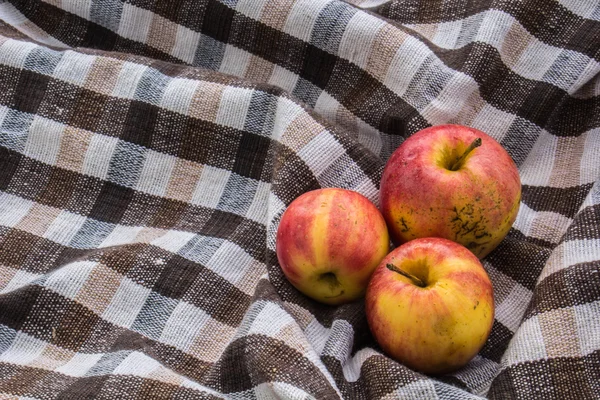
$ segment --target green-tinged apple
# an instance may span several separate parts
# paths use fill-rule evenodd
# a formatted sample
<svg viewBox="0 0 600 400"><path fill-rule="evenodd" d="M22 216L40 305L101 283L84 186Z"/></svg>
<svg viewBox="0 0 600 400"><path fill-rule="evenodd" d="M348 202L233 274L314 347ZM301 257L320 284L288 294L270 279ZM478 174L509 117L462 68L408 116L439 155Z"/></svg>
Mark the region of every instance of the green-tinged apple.
<svg viewBox="0 0 600 400"><path fill-rule="evenodd" d="M414 370L429 374L441 374L453 371L467 364L479 351L485 343L491 330L494 318L493 288L488 276L477 257L463 246L444 238L419 238L397 247L382 261L373 274L366 293L365 310L371 332L383 350L393 358Z"/></svg>
<svg viewBox="0 0 600 400"><path fill-rule="evenodd" d="M293 201L283 214L278 228L276 240L276 253L283 272L292 285L307 296L323 303L334 305L350 302L363 296L372 273L389 251L389 235L383 217L375 205L362 195L353 191L335 188L325 188L304 193Z"/></svg>
<svg viewBox="0 0 600 400"><path fill-rule="evenodd" d="M496 140L479 130L459 125L440 125L421 130L402 143L389 159L384 169L380 187L381 210L388 225L392 239L398 245L416 238L429 237L443 237L464 245L481 259L499 245L509 231L517 216L521 197L521 184L518 169L509 154Z"/></svg>

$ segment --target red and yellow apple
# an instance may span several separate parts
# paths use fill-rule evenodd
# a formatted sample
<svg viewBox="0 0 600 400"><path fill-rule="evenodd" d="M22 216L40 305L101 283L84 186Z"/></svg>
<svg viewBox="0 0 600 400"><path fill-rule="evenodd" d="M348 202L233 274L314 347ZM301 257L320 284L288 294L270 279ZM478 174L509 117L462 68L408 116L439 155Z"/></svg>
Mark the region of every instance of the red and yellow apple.
<svg viewBox="0 0 600 400"><path fill-rule="evenodd" d="M415 238L430 237L443 237L464 245L481 259L497 247L509 231L517 216L521 197L521 185L518 170L513 160L503 147L491 137L476 129L458 125L440 125L421 130L403 142L386 163L382 177L380 188L381 211L385 218L393 241L399 245Z"/></svg>
<svg viewBox="0 0 600 400"><path fill-rule="evenodd" d="M283 214L278 228L276 240L276 253L283 272L291 284L304 294L320 302L333 305L350 302L363 296L372 273L389 251L389 235L383 217L375 205L362 195L353 191L335 188L325 188L304 193L293 201Z"/></svg>
<svg viewBox="0 0 600 400"><path fill-rule="evenodd" d="M477 257L463 246L444 238L422 238L411 241L396 248L382 261L373 274L366 293L365 310L370 329L377 342L388 355L414 370L429 374L440 374L450 372L467 364L480 350L488 338L494 319L493 288L488 276Z"/></svg>

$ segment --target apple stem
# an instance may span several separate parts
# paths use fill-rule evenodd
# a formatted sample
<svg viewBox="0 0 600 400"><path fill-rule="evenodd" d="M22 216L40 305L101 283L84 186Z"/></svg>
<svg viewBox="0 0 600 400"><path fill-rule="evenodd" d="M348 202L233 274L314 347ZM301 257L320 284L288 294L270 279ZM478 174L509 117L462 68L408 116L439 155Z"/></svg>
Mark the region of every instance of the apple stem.
<svg viewBox="0 0 600 400"><path fill-rule="evenodd" d="M482 139L480 138L476 138L469 146L459 158L451 165L450 170L454 171L458 170L470 152L481 145L482 143Z"/></svg>
<svg viewBox="0 0 600 400"><path fill-rule="evenodd" d="M390 270L396 272L412 280L414 284L420 287L425 287L426 285L422 280L415 276L409 273L390 263L389 263L385 266Z"/></svg>

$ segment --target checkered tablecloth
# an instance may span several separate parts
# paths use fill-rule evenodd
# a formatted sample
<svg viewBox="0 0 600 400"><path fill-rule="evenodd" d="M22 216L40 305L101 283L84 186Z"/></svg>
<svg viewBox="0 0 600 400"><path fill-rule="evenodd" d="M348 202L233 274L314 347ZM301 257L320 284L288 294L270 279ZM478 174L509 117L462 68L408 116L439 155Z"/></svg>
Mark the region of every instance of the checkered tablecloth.
<svg viewBox="0 0 600 400"><path fill-rule="evenodd" d="M600 2L596 0L191 0L12 0L0 2L0 211L0 399L386 399L399 398L422 399L583 399L600 397ZM519 215L508 237L483 262L495 288L496 316L486 347L464 368L452 374L428 378L385 356L368 331L362 301L338 307L323 306L301 295L284 279L275 254L275 235L283 210L300 194L319 187L341 187L359 191L377 204L379 182L386 159L405 138L427 126L453 122L482 129L501 143L517 163L524 188Z"/></svg>

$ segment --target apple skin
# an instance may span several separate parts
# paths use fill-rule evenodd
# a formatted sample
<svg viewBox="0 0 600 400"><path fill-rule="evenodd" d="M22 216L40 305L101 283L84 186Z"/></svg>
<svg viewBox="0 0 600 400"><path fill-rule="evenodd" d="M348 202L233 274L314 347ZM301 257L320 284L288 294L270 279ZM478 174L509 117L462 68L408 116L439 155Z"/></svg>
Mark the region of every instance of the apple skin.
<svg viewBox="0 0 600 400"><path fill-rule="evenodd" d="M380 188L381 211L385 218L393 241L398 245L416 238L427 237L440 237L452 240L465 246L481 259L498 246L509 231L517 216L521 197L521 184L518 169L511 157L498 142L483 132L476 129L458 125L440 125L421 130L402 143L386 163L382 177ZM447 169L453 160L457 160L476 138L481 138L481 145L470 152L459 169L454 171Z"/></svg>
<svg viewBox="0 0 600 400"><path fill-rule="evenodd" d="M414 370L433 375L451 372L467 364L479 351L485 343L491 330L494 318L494 303L492 283L477 257L462 245L442 238L422 238L411 241L396 248L382 261L373 274L366 293L365 310L371 332L383 350L393 358ZM387 268L387 264L391 264L424 280L426 287L419 287L409 278Z"/></svg>
<svg viewBox="0 0 600 400"><path fill-rule="evenodd" d="M361 194L349 190L334 188L325 188L304 193L293 201L283 214L278 228L276 240L276 253L283 272L290 283L305 295L325 304L335 305L350 302L364 296L369 279L373 271L389 251L390 240L385 221L376 206Z"/></svg>

